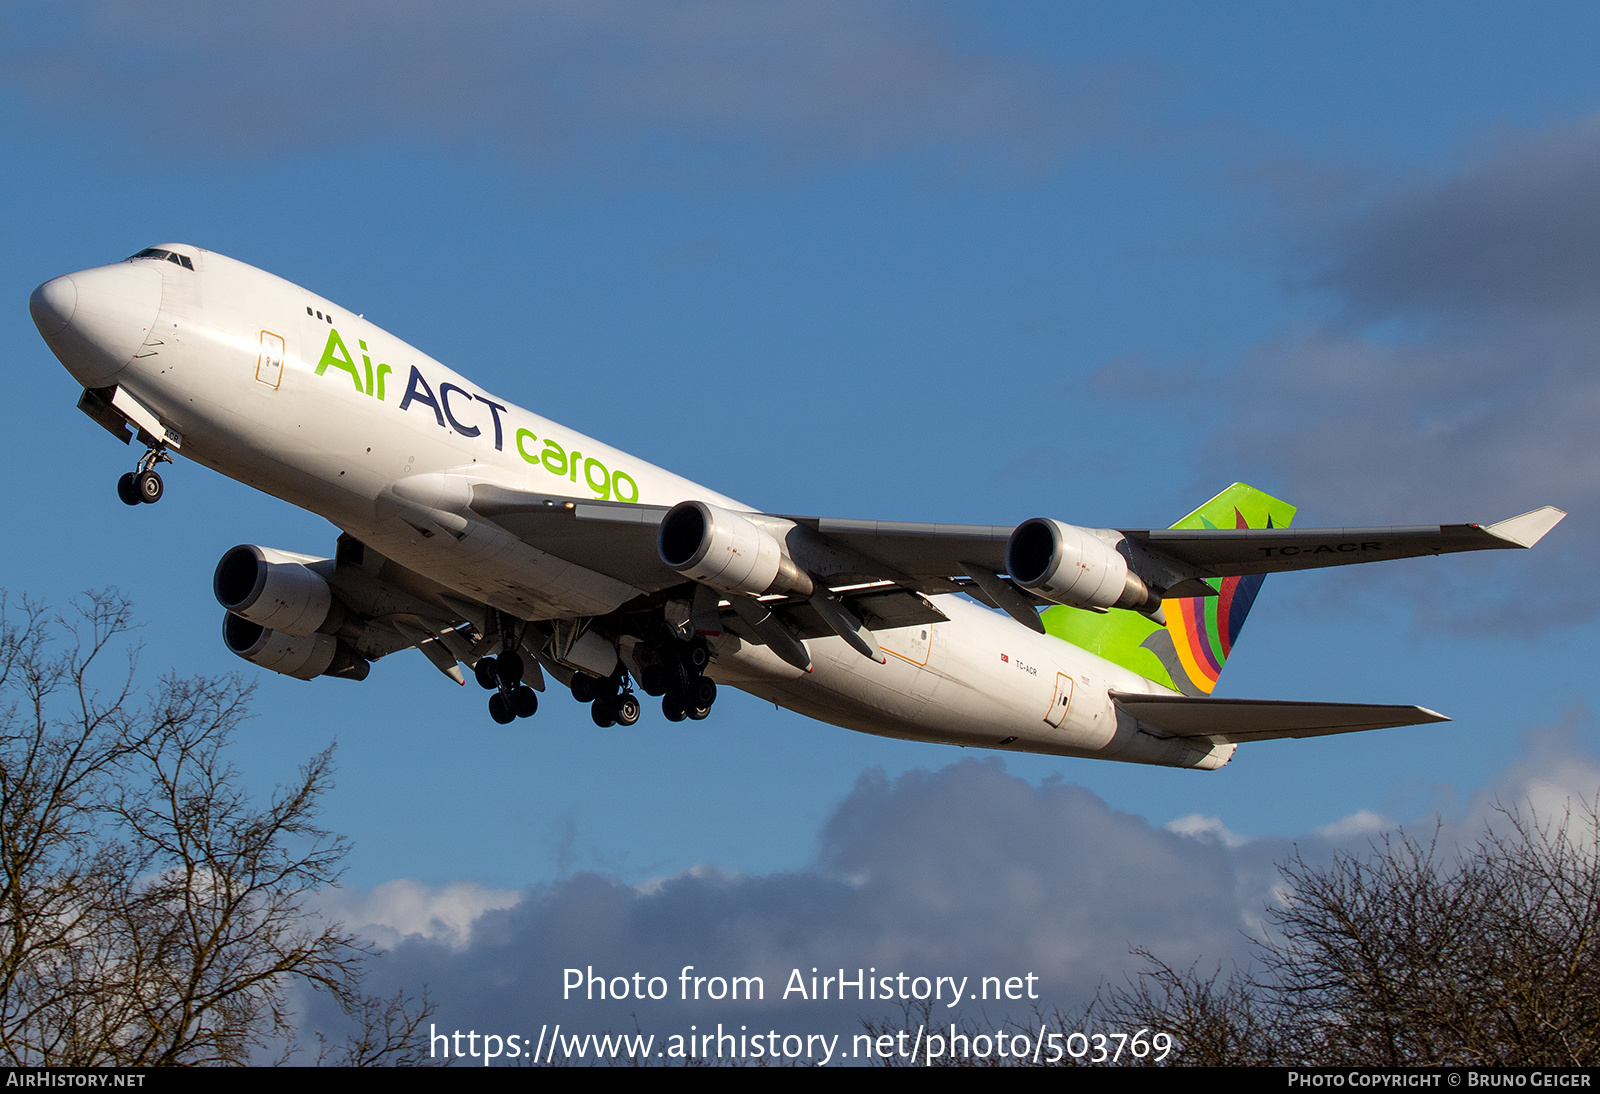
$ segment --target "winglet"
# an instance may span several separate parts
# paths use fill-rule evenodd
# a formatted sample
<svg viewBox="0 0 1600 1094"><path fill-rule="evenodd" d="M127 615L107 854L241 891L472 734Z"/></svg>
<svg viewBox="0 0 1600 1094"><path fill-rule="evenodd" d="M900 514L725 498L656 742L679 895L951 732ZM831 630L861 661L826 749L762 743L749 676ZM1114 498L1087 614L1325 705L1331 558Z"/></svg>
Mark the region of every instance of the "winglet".
<svg viewBox="0 0 1600 1094"><path fill-rule="evenodd" d="M1534 545L1568 514L1549 505L1539 509L1488 526L1485 530L1520 547L1528 548Z"/></svg>

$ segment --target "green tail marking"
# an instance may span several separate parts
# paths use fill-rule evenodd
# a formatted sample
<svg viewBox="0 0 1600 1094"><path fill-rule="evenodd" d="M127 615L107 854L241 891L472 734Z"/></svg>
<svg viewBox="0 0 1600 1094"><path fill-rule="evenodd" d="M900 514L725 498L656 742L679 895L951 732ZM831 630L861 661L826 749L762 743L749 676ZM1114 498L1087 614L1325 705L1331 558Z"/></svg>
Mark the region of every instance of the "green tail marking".
<svg viewBox="0 0 1600 1094"><path fill-rule="evenodd" d="M1164 686L1191 695L1210 695L1262 584L1262 574L1207 580L1218 596L1164 600L1162 609L1168 621L1165 629L1137 612L1113 609L1103 614L1065 606L1054 606L1041 613L1047 632ZM1173 525L1175 529L1288 527L1296 508L1247 485L1237 482Z"/></svg>

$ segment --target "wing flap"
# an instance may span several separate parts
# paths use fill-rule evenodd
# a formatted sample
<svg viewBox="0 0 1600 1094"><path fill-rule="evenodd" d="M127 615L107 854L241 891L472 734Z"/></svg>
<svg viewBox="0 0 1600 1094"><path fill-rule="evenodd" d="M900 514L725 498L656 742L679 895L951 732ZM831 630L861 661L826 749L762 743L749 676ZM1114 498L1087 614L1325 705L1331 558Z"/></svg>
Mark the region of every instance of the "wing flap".
<svg viewBox="0 0 1600 1094"><path fill-rule="evenodd" d="M1239 743L1271 739L1300 738L1449 721L1448 717L1421 706L1228 699L1118 692L1110 693L1116 705L1158 736L1186 738L1206 738L1218 743Z"/></svg>
<svg viewBox="0 0 1600 1094"><path fill-rule="evenodd" d="M948 617L920 594L887 584L866 589L846 589L836 591L840 601L870 630L875 632L948 621ZM807 600L795 598L761 602L774 614L784 619L801 639L832 637L836 633Z"/></svg>
<svg viewBox="0 0 1600 1094"><path fill-rule="evenodd" d="M685 579L661 563L656 544L658 527L668 508L620 502L574 500L481 483L472 485L471 508L534 547L647 592L656 591L682 584Z"/></svg>

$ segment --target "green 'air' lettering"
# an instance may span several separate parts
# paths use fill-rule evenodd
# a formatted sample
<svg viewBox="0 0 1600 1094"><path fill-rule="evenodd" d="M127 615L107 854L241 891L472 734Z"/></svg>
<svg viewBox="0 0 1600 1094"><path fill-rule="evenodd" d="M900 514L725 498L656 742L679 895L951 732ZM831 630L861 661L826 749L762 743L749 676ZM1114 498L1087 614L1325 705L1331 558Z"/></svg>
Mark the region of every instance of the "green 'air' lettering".
<svg viewBox="0 0 1600 1094"><path fill-rule="evenodd" d="M315 375L322 376L330 366L345 370L351 377L358 394L367 394L363 378L336 329L330 329L329 337L319 364L315 370Z"/></svg>

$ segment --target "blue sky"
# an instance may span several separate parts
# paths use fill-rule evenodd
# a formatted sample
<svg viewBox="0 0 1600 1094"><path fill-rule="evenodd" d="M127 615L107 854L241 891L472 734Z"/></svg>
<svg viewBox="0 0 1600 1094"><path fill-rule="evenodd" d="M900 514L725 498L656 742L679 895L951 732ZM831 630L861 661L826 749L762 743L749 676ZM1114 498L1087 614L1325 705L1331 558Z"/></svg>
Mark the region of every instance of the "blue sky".
<svg viewBox="0 0 1600 1094"><path fill-rule="evenodd" d="M1600 74L1591 57L1600 15L1586 5L789 4L677 3L258 4L248 10L136 2L0 5L0 161L11 443L1 585L55 601L112 584L136 601L148 672L256 673L223 649L210 569L237 542L329 553L327 522L180 461L161 506L126 510L113 489L133 458L73 408L77 390L34 332L22 302L37 282L172 239L224 252L322 292L516 402L773 512L1004 524L1041 514L1103 527L1164 525L1235 479L1286 497L1308 525L1492 521L1549 503L1573 514L1537 551L1268 580L1219 690L1236 696L1423 703L1456 719L1441 726L1248 747L1216 774L1007 755L1001 776L969 752L863 737L729 694L707 722L596 731L579 704L548 695L536 720L501 728L414 653L384 660L363 684L259 676L255 718L237 744L236 763L263 790L336 738L339 779L324 820L353 840L344 907L429 969L434 984L472 984L471 915L491 904L539 935L585 884L647 916L664 885L702 886L711 923L786 881L838 887L853 853L840 819L871 807L906 841L911 804L943 793L1028 799L1069 845L1077 831L1122 833L1057 859L981 808L962 815L1048 893L1090 864L1132 872L1105 907L1155 908L1143 930L1196 957L1224 957L1267 888L1250 883L1286 840L1359 839L1384 823L1468 822L1487 794L1554 787L1594 794L1590 697L1600 600L1586 579L1600 490L1593 440L1600 330ZM1133 936L1047 901L1029 951L1066 994L1112 970ZM1192 930L1139 859L1163 839L1204 848L1234 893ZM859 906L824 901L789 934L851 938L840 960L887 961ZM960 904L907 952L992 964L955 920L986 914ZM699 943L665 929L613 949L671 965ZM548 985L530 970L502 1008L549 1003ZM944 862L941 885L960 895L986 883ZM882 902L917 901L911 883L883 883Z"/></svg>

